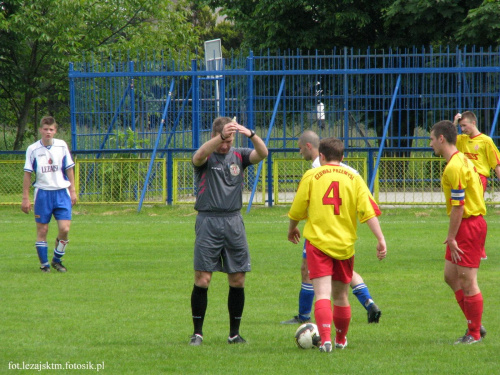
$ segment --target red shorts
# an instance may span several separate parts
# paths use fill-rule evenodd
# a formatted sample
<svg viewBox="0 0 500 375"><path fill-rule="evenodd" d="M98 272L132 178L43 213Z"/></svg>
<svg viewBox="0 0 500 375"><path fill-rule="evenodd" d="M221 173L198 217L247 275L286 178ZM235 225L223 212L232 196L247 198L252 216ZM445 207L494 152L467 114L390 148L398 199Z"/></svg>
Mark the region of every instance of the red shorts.
<svg viewBox="0 0 500 375"><path fill-rule="evenodd" d="M487 224L482 215L462 219L456 238L458 247L465 253L460 254L461 260L456 263L457 265L472 268L479 268L482 254L484 250L487 228ZM445 259L452 262L449 246L447 244Z"/></svg>
<svg viewBox="0 0 500 375"><path fill-rule="evenodd" d="M307 263L310 279L313 279L325 276L332 276L332 280L339 281L345 284L349 284L351 281L353 273L354 260L354 256L345 260L338 260L327 255L307 241L306 239L305 244L307 256Z"/></svg>

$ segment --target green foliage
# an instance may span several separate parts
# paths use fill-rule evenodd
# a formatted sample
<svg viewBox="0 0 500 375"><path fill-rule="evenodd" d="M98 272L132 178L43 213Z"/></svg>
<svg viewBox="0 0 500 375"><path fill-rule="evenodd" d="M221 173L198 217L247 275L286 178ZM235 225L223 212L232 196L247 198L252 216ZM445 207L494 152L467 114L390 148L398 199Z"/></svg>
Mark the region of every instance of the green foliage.
<svg viewBox="0 0 500 375"><path fill-rule="evenodd" d="M500 8L500 2L496 0L485 0L476 8L470 9L463 25L457 32L457 38L460 43L466 45L478 44L482 46L495 46L500 44L500 24L499 20Z"/></svg>
<svg viewBox="0 0 500 375"><path fill-rule="evenodd" d="M3 119L9 126L17 128L17 136L12 148L19 149L28 123L37 123L39 117L47 113L54 115L59 122L70 122L62 116L68 116L67 103L69 96L68 66L70 62L81 59L82 55L89 54L112 53L132 49L143 51L160 48L175 51L177 56L181 56L184 50L193 49L198 42L191 26L185 22L187 12L179 10L173 13L171 2L160 0L115 0L98 2L90 0L36 0L27 1L15 0L8 3L0 2L0 104L10 116Z"/></svg>
<svg viewBox="0 0 500 375"><path fill-rule="evenodd" d="M286 241L288 223L287 208L254 208L244 217L252 258L252 271L247 275L245 308L240 332L249 344L238 346L228 345L227 278L221 273L214 274L209 291L203 345L197 349L187 345L192 329L190 298L193 282L192 258L195 214L192 207L145 206L138 216L135 206L74 207L74 215L64 263L68 268L67 274L41 274L35 249L35 225L32 215L25 215L16 207L0 207L0 224L2 270L0 277L2 288L2 339L0 343L0 372L8 375L10 363L105 363L104 374L286 374L457 374L498 374L499 337L494 333L500 330L498 287L500 277L498 258L493 246L500 233L500 216L495 213L487 216L489 259L480 266L479 282L484 298L483 322L489 332L483 343L470 346L453 345L453 341L465 332L466 322L449 287L443 282L444 246L448 223L444 209L384 209L380 220L388 245L388 256L382 263L375 258L375 242L366 224L359 226L355 269L361 274L383 313L379 324L366 324L366 313L353 295L349 297L352 308L352 320L348 334L349 347L327 355L316 350L298 350L292 338L296 326L280 325L280 321L291 318L297 311L302 247ZM53 220L48 231L51 247L58 228ZM57 373L90 374L88 370L71 370Z"/></svg>
<svg viewBox="0 0 500 375"><path fill-rule="evenodd" d="M275 1L271 0L255 1L211 0L198 0L225 15L234 23L235 29L243 35L243 47L258 51L268 49L272 52L289 49L329 51L336 47L350 47L363 49L367 47L381 48L438 45L456 45L472 44L480 46L497 45L500 41L500 3L495 0L386 0L379 1L311 0L296 1L292 0Z"/></svg>

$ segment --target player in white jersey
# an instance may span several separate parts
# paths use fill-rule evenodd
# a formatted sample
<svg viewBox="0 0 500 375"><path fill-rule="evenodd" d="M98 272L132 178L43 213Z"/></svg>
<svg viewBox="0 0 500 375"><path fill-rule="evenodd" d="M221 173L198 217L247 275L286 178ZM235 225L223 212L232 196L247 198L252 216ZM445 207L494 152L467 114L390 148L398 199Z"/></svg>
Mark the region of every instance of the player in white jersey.
<svg viewBox="0 0 500 375"><path fill-rule="evenodd" d="M58 236L55 244L54 255L51 262L52 267L61 272L67 272L66 267L62 265L61 259L65 253L71 221L72 207L77 201L74 180L74 163L66 143L62 140L54 139L57 129L57 123L53 117L46 116L41 119L39 131L42 136L40 140L31 145L27 149L24 169L22 211L28 214L31 208L29 193L31 182L31 174L35 172L34 191L34 212L37 231L36 248L40 260L42 272L50 272L48 257L47 235L50 221L53 214L58 223Z"/></svg>
<svg viewBox="0 0 500 375"><path fill-rule="evenodd" d="M308 274L305 245L304 245L301 269L301 277L302 275L301 288L299 294L299 310L297 315L290 319L281 322L281 324L300 324L309 322L313 305L314 295L313 287ZM370 294L369 290L362 277L355 270L350 285L354 294L362 306L366 309L368 323L378 323L382 313L380 309L374 302ZM319 148L320 139L316 133L310 130L306 130L299 138L298 142L300 154L308 161L312 161L312 168L320 167ZM340 163L341 166L349 169L352 173L359 174L354 168L350 167L343 163Z"/></svg>

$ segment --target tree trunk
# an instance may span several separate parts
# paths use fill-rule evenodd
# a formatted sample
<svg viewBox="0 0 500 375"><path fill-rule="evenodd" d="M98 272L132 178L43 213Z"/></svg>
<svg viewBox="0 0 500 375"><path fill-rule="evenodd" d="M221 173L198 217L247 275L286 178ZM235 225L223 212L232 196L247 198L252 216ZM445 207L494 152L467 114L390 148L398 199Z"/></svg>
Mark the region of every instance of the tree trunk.
<svg viewBox="0 0 500 375"><path fill-rule="evenodd" d="M20 150L23 145L24 135L26 130L26 126L28 122L29 115L29 111L31 104L31 98L30 94L25 96L24 104L18 118L17 125L17 132L16 137L13 148L13 151Z"/></svg>

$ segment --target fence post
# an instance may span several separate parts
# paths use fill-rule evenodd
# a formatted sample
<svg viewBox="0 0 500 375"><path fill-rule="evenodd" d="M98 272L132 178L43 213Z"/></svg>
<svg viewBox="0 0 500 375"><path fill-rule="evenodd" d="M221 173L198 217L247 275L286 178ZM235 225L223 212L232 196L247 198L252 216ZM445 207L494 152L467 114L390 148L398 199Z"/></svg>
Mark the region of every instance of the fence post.
<svg viewBox="0 0 500 375"><path fill-rule="evenodd" d="M134 80L133 76L131 76L129 85L130 89L130 100L131 122L131 128L134 133L135 133L136 128L135 123L135 97L134 84ZM132 74L134 71L134 63L133 61L129 61L129 70ZM136 146L135 143L136 139L134 137L134 146Z"/></svg>
<svg viewBox="0 0 500 375"><path fill-rule="evenodd" d="M74 71L74 64L70 62L69 67L69 76L70 104L70 110L71 132L71 147L72 151L77 151L77 137L76 120L75 97L75 88L74 79L71 73L75 72Z"/></svg>
<svg viewBox="0 0 500 375"><path fill-rule="evenodd" d="M344 85L343 89L344 93L344 109L343 107L344 113L344 142L346 149L349 148L349 123L348 118L349 108L348 97L349 99L348 90L349 86L348 85L348 75L347 71L348 67L348 59L347 54L348 50L347 47L344 47L344 69L346 72L344 75Z"/></svg>
<svg viewBox="0 0 500 375"><path fill-rule="evenodd" d="M168 150L167 153L167 184L167 203L168 205L172 205L173 201L173 154L172 150Z"/></svg>
<svg viewBox="0 0 500 375"><path fill-rule="evenodd" d="M274 191L273 182L273 162L272 157L273 159L273 154L271 150L269 150L268 154L267 167L268 171L267 176L268 202L268 206L271 207L273 206L273 189Z"/></svg>
<svg viewBox="0 0 500 375"><path fill-rule="evenodd" d="M247 116L247 122L246 127L250 129L255 129L254 118L254 111L253 106L254 102L253 93L253 85L254 77L252 73L247 76L247 113L246 118ZM249 72L253 72L254 68L253 51L250 51L250 55L246 61L246 70Z"/></svg>
<svg viewBox="0 0 500 375"><path fill-rule="evenodd" d="M192 89L193 87L192 96L192 148L197 150L200 146L200 142L199 109L199 77L196 75L192 75ZM196 59L193 59L191 66L193 71L197 71Z"/></svg>

